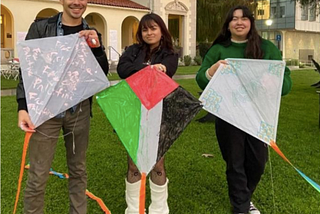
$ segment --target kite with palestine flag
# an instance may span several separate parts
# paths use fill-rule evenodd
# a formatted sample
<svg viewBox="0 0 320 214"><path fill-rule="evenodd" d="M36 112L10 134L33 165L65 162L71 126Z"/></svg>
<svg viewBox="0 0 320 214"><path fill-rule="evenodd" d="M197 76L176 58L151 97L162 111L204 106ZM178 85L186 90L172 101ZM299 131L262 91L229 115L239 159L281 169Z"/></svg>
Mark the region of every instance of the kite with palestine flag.
<svg viewBox="0 0 320 214"><path fill-rule="evenodd" d="M231 59L227 59L228 64L220 66L215 74L210 81L200 97L204 109L218 117L253 136L270 146L286 161L309 183L320 193L320 186L303 173L290 162L280 150L276 143L276 137L283 79L285 67L285 62L276 60Z"/></svg>
<svg viewBox="0 0 320 214"><path fill-rule="evenodd" d="M36 39L19 42L17 46L25 92L29 116L36 128L46 121L67 110L106 88L111 85L93 54L87 43L83 37L79 38L79 34L73 34L65 36ZM15 214L19 197L28 144L33 132L26 132L19 178L16 199L13 213ZM87 196L97 201L105 213L110 213L101 200L88 191L86 191Z"/></svg>
<svg viewBox="0 0 320 214"><path fill-rule="evenodd" d="M99 105L104 112L133 161L141 173L140 203L139 208L140 213L144 213L145 201L145 189L146 177L153 167L164 155L194 117L202 108L199 100L195 98L164 73L157 70L151 66L148 66L138 72L101 92L96 97Z"/></svg>

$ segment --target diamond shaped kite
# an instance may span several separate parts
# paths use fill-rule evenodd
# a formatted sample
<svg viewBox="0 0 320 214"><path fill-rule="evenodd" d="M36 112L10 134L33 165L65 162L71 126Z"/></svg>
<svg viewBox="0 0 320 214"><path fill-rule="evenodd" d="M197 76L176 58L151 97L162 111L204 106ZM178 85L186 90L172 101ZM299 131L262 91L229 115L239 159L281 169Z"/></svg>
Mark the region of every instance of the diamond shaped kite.
<svg viewBox="0 0 320 214"><path fill-rule="evenodd" d="M74 34L65 36L36 39L19 42L17 46L26 96L28 111L32 122L37 127L47 120L53 117L77 104L109 86L109 82L84 38L79 38L78 34Z"/></svg>
<svg viewBox="0 0 320 214"><path fill-rule="evenodd" d="M284 155L278 147L276 143L276 137L283 79L285 65L285 61L269 60L237 59L227 59L228 65L220 65L217 71L210 81L199 99L203 103L204 109L222 119L269 145L286 161L312 186L320 193L320 186L295 167Z"/></svg>
<svg viewBox="0 0 320 214"><path fill-rule="evenodd" d="M141 173L139 212L141 214L145 214L145 191L146 175L151 171L155 164L159 161L197 113L202 109L200 102L165 74L152 68L150 65L115 85L101 92L97 96L97 101L109 120L129 154L135 164Z"/></svg>
<svg viewBox="0 0 320 214"><path fill-rule="evenodd" d="M284 61L268 60L230 59L228 59L228 65L221 65L199 98L204 105L204 109L222 119L266 143L269 144L271 140L276 141L276 134L280 104L281 94L285 65Z"/></svg>
<svg viewBox="0 0 320 214"><path fill-rule="evenodd" d="M141 172L148 174L156 163L163 156L193 118L201 109L200 102L189 93L182 88L164 73L156 70L148 66L135 74L102 92L97 95L97 101L109 120L128 152L133 161Z"/></svg>
<svg viewBox="0 0 320 214"><path fill-rule="evenodd" d="M46 121L86 99L109 86L110 84L88 45L84 38L79 38L78 34L64 36L36 39L19 42L17 45L21 69L29 115L33 124L37 127ZM15 204L13 213L15 213L18 203L26 156L29 141L33 132L26 132L19 178ZM88 191L85 191L87 195L97 201L101 207L107 213L107 209L101 200Z"/></svg>

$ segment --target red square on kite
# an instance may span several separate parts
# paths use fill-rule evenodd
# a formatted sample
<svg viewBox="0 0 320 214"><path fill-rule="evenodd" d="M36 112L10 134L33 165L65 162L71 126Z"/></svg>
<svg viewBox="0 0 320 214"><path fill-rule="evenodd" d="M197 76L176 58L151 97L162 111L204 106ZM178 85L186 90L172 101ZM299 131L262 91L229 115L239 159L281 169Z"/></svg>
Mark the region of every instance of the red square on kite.
<svg viewBox="0 0 320 214"><path fill-rule="evenodd" d="M149 110L152 108L165 97L177 88L179 85L164 73L155 69L150 67L152 66L148 66L143 69L129 77L126 80L129 85L134 92L139 98L141 102L145 107L145 108Z"/></svg>

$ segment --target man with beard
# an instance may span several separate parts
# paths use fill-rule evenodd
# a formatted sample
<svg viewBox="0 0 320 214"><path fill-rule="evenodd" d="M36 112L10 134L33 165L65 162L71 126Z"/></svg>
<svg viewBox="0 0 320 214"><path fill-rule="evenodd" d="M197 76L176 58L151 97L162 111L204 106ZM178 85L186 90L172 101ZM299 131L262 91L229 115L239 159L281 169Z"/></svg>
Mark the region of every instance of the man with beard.
<svg viewBox="0 0 320 214"><path fill-rule="evenodd" d="M45 188L59 135L61 128L63 131L66 150L66 154L69 176L68 182L70 206L69 214L85 214L87 211L87 204L85 192L87 187L86 160L86 152L88 144L92 97L79 103L75 106L40 125L36 130L29 117L22 77L20 72L20 80L17 89L18 115L18 125L22 130L34 132L30 140L29 156L30 162L30 167L24 197L24 214L40 214L44 213L44 198ZM90 28L82 16L86 9L87 5L87 0L59 0L63 7L63 11L55 16L33 22L28 32L26 40L79 33L79 37L84 37L88 42L93 53L106 75L108 72L108 61L101 40L101 35L95 30Z"/></svg>

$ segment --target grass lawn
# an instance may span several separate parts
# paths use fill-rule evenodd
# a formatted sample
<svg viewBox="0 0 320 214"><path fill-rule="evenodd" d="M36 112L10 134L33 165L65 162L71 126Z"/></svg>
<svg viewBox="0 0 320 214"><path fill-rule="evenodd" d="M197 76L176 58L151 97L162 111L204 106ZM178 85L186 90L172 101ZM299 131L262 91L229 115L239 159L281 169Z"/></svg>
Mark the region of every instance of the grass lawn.
<svg viewBox="0 0 320 214"><path fill-rule="evenodd" d="M6 89L12 89L17 87L18 81L17 81L13 79L6 79L1 76L1 90Z"/></svg>
<svg viewBox="0 0 320 214"><path fill-rule="evenodd" d="M170 181L168 202L171 214L231 214L227 190L225 175L225 164L221 157L216 138L213 124L203 124L193 121L171 148L166 155L166 163L167 175ZM282 99L278 129L277 142L281 150L294 165L319 184L320 180L320 155L319 104L319 96L311 85L319 80L317 72L310 70L293 71L292 76L294 83L292 92ZM91 121L90 145L87 153L88 185L89 191L102 198L113 214L120 214L125 212L125 186L124 179L126 175L126 152L103 113L95 103L93 107L94 116ZM278 156L274 151L270 150L270 158L261 181L253 197L253 201L263 214L312 214L319 213L320 207L320 194L297 174L295 170ZM17 126L17 118L15 97L1 97L2 124L1 129L1 213L11 213L13 209L20 166L24 134ZM68 202L67 181L50 175L47 185L45 213L68 213ZM61 138L57 145L55 158L52 166L55 171L62 172L67 172L64 146ZM177 81L184 87L196 96L199 89L193 79ZM102 212L96 202L88 200L88 214L98 214ZM17 213L22 213L22 192ZM213 158L201 157L205 153L213 154ZM147 190L147 202L146 207L148 207L150 194ZM196 118L202 117L206 113L202 111ZM22 190L25 186L26 174L22 183Z"/></svg>
<svg viewBox="0 0 320 214"><path fill-rule="evenodd" d="M183 75L196 74L198 71L200 67L201 66L181 66L180 68L179 66L175 75Z"/></svg>

